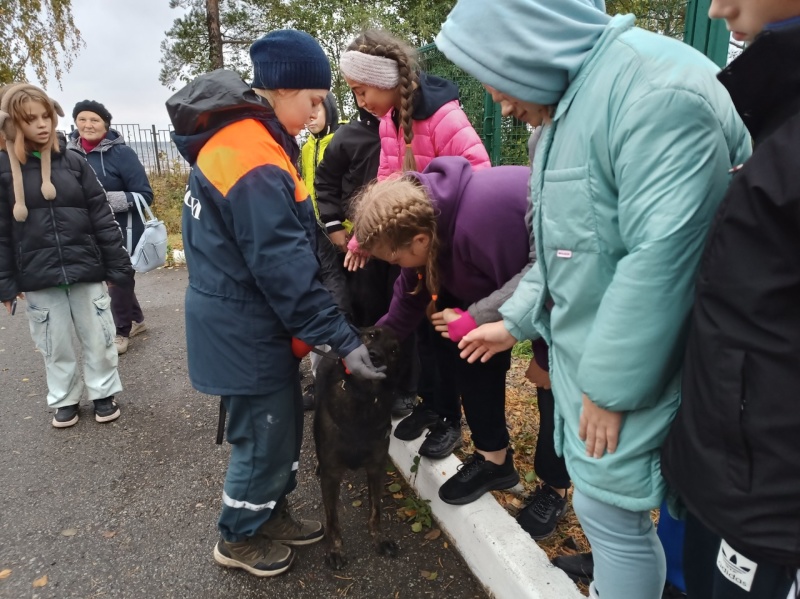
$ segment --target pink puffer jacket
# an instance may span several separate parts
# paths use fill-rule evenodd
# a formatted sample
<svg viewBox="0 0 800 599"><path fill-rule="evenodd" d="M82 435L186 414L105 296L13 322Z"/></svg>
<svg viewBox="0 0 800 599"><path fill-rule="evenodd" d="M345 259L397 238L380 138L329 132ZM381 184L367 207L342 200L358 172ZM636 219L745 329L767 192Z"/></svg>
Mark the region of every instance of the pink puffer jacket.
<svg viewBox="0 0 800 599"><path fill-rule="evenodd" d="M481 140L456 99L443 104L429 119L412 121L414 136L412 142L412 150L416 159L417 171L422 171L436 156L462 156L472 164L474 170L491 167L490 158ZM381 142L380 161L377 179L381 180L402 169L405 146L402 130L398 130L392 119L392 110L381 119L379 129Z"/></svg>

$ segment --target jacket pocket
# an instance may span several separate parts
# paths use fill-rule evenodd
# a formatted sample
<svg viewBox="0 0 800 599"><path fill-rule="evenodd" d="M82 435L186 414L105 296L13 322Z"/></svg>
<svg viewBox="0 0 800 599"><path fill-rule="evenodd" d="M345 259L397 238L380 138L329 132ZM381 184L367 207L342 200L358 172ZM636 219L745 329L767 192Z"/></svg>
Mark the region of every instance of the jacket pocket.
<svg viewBox="0 0 800 599"><path fill-rule="evenodd" d="M39 308L29 305L27 309L31 334L33 340L37 348L45 357L50 357L52 350L51 333L49 325L49 310L44 308Z"/></svg>
<svg viewBox="0 0 800 599"><path fill-rule="evenodd" d="M95 306L97 316L100 321L107 348L113 344L116 333L116 329L111 312L111 299L109 293L106 292L98 298L92 300Z"/></svg>
<svg viewBox="0 0 800 599"><path fill-rule="evenodd" d="M93 235L88 235L89 243L92 249L95 256L100 264L102 265L103 263L101 252Z"/></svg>
<svg viewBox="0 0 800 599"><path fill-rule="evenodd" d="M548 170L544 172L541 207L542 239L544 247L561 252L579 252L596 253L600 250L597 238L597 225L591 195L588 165L566 169Z"/></svg>
<svg viewBox="0 0 800 599"><path fill-rule="evenodd" d="M720 433L725 453L727 475L734 487L743 492L750 492L752 480L752 464L751 453L745 432L746 405L745 386L745 370L746 354L742 349L724 348L719 352L716 390Z"/></svg>

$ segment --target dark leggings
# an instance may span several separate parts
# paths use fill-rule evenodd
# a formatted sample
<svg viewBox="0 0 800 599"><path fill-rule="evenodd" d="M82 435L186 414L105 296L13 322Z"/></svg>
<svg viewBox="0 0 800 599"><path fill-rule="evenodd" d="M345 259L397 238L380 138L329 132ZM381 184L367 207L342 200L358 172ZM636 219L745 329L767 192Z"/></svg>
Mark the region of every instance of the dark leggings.
<svg viewBox="0 0 800 599"><path fill-rule="evenodd" d="M554 438L554 397L551 389L537 388L537 401L540 415L539 430L534 461L534 469L538 477L552 487L562 489L568 488L570 484L570 477L567 471L564 458L557 455L555 451Z"/></svg>
<svg viewBox="0 0 800 599"><path fill-rule="evenodd" d="M109 294L111 298L111 307L117 334L125 337L129 336L133 321L142 322L144 318L140 305L134 291L135 287L135 281L132 277L129 284L121 285L117 284L109 285Z"/></svg>
<svg viewBox="0 0 800 599"><path fill-rule="evenodd" d="M461 358L457 344L437 333L426 319L424 322L438 371L438 376L435 380L435 391L430 399L424 396L425 402L442 417L454 423L460 422L462 404L465 417L472 433L472 440L476 448L486 452L504 450L510 442L505 417L506 374L510 367L511 350L497 354L485 363L478 361L472 364ZM469 305L441 289L436 309L457 308L466 309Z"/></svg>

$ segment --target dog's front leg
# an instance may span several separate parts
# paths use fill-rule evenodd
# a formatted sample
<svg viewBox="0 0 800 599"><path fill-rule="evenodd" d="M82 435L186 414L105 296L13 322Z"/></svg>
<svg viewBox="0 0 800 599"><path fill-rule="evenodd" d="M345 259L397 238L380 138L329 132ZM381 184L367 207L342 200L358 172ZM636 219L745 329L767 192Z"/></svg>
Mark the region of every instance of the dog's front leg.
<svg viewBox="0 0 800 599"><path fill-rule="evenodd" d="M374 466L367 469L369 496L370 513L368 525L373 544L377 553L389 557L396 557L398 552L398 546L395 541L383 537L381 530L381 500L383 489L384 473L383 468Z"/></svg>
<svg viewBox="0 0 800 599"><path fill-rule="evenodd" d="M340 570L346 566L347 561L342 551L342 541L338 515L338 507L341 473L328 471L321 467L320 469L323 503L326 516L327 540L327 553L325 559L328 566L335 570Z"/></svg>

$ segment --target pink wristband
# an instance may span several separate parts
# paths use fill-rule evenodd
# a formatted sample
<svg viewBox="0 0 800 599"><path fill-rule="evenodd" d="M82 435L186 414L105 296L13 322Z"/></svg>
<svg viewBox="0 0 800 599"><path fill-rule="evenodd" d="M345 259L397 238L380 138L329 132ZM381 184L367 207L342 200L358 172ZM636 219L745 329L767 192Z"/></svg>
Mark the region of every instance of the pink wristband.
<svg viewBox="0 0 800 599"><path fill-rule="evenodd" d="M352 236L349 241L347 245L347 249L354 253L359 253L360 251L360 246L358 241L356 237Z"/></svg>
<svg viewBox="0 0 800 599"><path fill-rule="evenodd" d="M447 324L448 331L451 341L458 343L468 333L478 327L477 324L472 316L466 311L456 308L455 307L454 311L462 317Z"/></svg>

